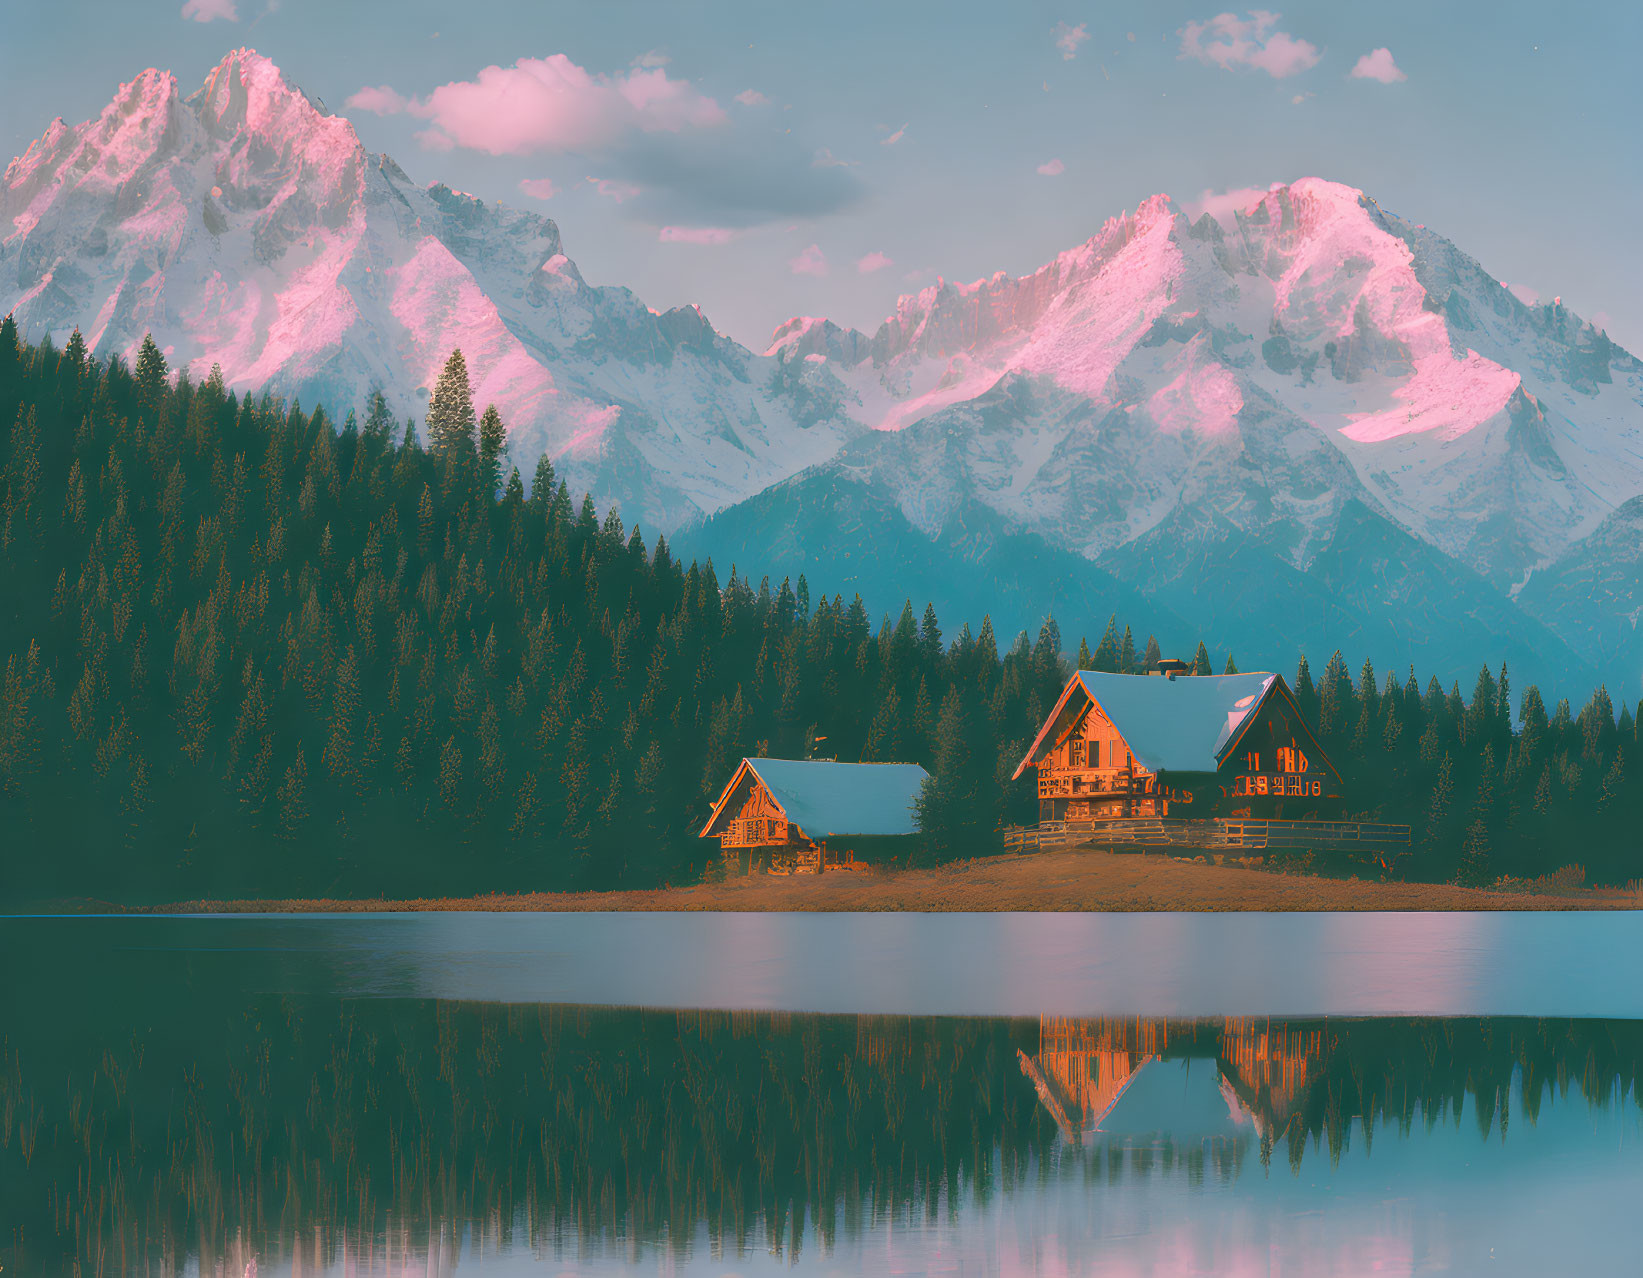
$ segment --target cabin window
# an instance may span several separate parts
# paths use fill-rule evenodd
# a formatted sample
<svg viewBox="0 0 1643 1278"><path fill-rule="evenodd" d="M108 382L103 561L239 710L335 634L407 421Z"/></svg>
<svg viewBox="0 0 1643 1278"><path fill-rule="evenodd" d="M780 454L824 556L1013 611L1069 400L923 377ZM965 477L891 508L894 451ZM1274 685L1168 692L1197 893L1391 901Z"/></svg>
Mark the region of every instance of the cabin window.
<svg viewBox="0 0 1643 1278"><path fill-rule="evenodd" d="M1088 762L1090 767L1100 767L1100 742L1097 740L1088 742L1089 757Z"/></svg>
<svg viewBox="0 0 1643 1278"><path fill-rule="evenodd" d="M1249 772L1256 773L1260 771L1260 753L1257 751L1250 751L1247 755L1247 769Z"/></svg>
<svg viewBox="0 0 1643 1278"><path fill-rule="evenodd" d="M1285 773L1301 773L1307 770L1308 763L1305 754L1294 745L1279 748L1277 752L1278 770Z"/></svg>
<svg viewBox="0 0 1643 1278"><path fill-rule="evenodd" d="M1069 759L1070 766L1074 768L1081 768L1087 765L1088 743L1082 739L1075 739L1070 742Z"/></svg>
<svg viewBox="0 0 1643 1278"><path fill-rule="evenodd" d="M1263 775L1256 777L1256 792L1260 794L1268 794L1269 786L1268 778Z"/></svg>

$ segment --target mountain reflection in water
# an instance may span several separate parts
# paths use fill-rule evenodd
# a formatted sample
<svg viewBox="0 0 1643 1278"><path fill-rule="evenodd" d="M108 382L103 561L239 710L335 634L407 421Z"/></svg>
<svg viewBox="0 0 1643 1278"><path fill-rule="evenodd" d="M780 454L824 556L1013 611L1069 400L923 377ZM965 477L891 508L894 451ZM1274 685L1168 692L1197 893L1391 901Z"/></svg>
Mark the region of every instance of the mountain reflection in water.
<svg viewBox="0 0 1643 1278"><path fill-rule="evenodd" d="M1427 1142L1446 1159L1461 1127L1473 1162L1504 1165L1522 1134L1565 1115L1601 1150L1636 1139L1643 1022L1592 1020L1310 1020L989 1019L678 1012L278 994L178 1000L161 991L76 1008L71 1024L50 986L17 994L0 1049L0 1262L8 1275L240 1273L255 1258L259 1274L442 1274L495 1263L508 1273L690 1268L693 1261L802 1265L873 1235L877 1265L916 1270L930 1262L923 1239L969 1236L976 1272L1039 1268L1018 1239L1001 1259L998 1214L1058 1194L1056 1211L1094 1211L1166 1189L1217 1209L1330 1181L1350 1151L1375 1169L1397 1145Z"/></svg>

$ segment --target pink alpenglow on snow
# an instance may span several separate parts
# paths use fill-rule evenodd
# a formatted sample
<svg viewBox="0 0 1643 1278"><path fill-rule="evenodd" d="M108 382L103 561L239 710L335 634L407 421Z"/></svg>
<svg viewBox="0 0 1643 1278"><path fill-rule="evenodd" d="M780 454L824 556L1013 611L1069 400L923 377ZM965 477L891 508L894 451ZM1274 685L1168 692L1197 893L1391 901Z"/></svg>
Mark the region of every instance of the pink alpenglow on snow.
<svg viewBox="0 0 1643 1278"><path fill-rule="evenodd" d="M881 251L872 251L859 258L856 263L857 271L862 274L869 274L893 265L893 259Z"/></svg>
<svg viewBox="0 0 1643 1278"><path fill-rule="evenodd" d="M1381 47L1361 56L1349 72L1350 78L1372 79L1384 84L1389 84L1406 80L1407 76L1396 64L1388 48Z"/></svg>
<svg viewBox="0 0 1643 1278"><path fill-rule="evenodd" d="M1232 371L1217 360L1206 356L1206 335L1200 332L1191 339L1171 364L1181 367L1181 373L1146 400L1149 414L1161 430L1168 434L1178 434L1190 429L1210 437L1236 434L1237 418L1244 406L1243 394Z"/></svg>
<svg viewBox="0 0 1643 1278"><path fill-rule="evenodd" d="M1327 324L1326 334L1337 341L1362 341L1361 324L1371 333L1400 344L1414 370L1396 388L1386 410L1350 414L1342 433L1359 442L1382 441L1403 435L1439 431L1446 438L1467 432L1503 409L1519 386L1519 375L1469 350L1459 357L1452 352L1448 326L1441 312L1427 308L1425 291L1416 276L1409 246L1376 223L1363 206L1361 190L1309 177L1286 188L1295 229L1293 255L1274 285L1274 317L1296 334ZM1319 314L1315 299L1329 281L1338 289L1340 303L1327 318ZM1273 218L1282 218L1282 192L1268 194ZM1291 310L1291 297L1304 290L1304 305Z"/></svg>
<svg viewBox="0 0 1643 1278"><path fill-rule="evenodd" d="M557 452L556 456L583 455L595 452L602 437L620 416L620 408L616 405L597 406L590 404L584 404L575 408L570 415L574 429L568 440Z"/></svg>
<svg viewBox="0 0 1643 1278"><path fill-rule="evenodd" d="M1065 172L1065 163L1059 158L1053 158L1038 165L1036 170L1039 175L1046 176L1059 176Z"/></svg>
<svg viewBox="0 0 1643 1278"><path fill-rule="evenodd" d="M545 201L551 199L555 194L555 187L551 179L547 178L522 179L518 185L521 192L531 198Z"/></svg>
<svg viewBox="0 0 1643 1278"><path fill-rule="evenodd" d="M828 274L828 265L824 253L814 242L788 261L792 274L820 277Z"/></svg>
<svg viewBox="0 0 1643 1278"><path fill-rule="evenodd" d="M717 102L682 80L670 79L662 67L638 68L614 75L594 74L560 53L544 58L520 58L511 68L494 65L483 68L473 80L447 82L422 99L401 99L398 109L433 123L423 141L439 150L459 146L496 155L589 151L607 147L634 133L674 132L723 124L727 117ZM398 94L381 85L368 108L390 113Z"/></svg>
<svg viewBox="0 0 1643 1278"><path fill-rule="evenodd" d="M1263 71L1275 78L1285 78L1316 66L1322 56L1317 46L1275 28L1282 14L1263 10L1253 10L1243 19L1230 11L1201 22L1189 22L1181 30L1180 59L1192 59L1229 70L1242 67Z"/></svg>
<svg viewBox="0 0 1643 1278"><path fill-rule="evenodd" d="M238 20L235 0L186 0L180 11L180 17L200 23L207 23L220 19L230 21Z"/></svg>
<svg viewBox="0 0 1643 1278"><path fill-rule="evenodd" d="M658 241L665 243L678 243L698 245L721 245L729 243L737 235L733 228L713 227L688 227L668 225L658 229Z"/></svg>

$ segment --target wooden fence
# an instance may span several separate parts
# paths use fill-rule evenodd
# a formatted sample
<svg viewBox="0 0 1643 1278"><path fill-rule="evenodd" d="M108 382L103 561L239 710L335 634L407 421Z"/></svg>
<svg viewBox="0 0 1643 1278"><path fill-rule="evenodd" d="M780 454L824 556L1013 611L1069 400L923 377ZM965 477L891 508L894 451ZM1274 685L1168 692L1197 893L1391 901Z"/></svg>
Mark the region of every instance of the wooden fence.
<svg viewBox="0 0 1643 1278"><path fill-rule="evenodd" d="M1084 846L1151 848L1177 848L1228 852L1271 851L1403 851L1411 846L1410 826L1355 821L1271 820L1240 818L1185 819L1179 818L1130 818L1093 821L1046 822L1036 827L1013 827L1003 832L1006 851L1027 852Z"/></svg>

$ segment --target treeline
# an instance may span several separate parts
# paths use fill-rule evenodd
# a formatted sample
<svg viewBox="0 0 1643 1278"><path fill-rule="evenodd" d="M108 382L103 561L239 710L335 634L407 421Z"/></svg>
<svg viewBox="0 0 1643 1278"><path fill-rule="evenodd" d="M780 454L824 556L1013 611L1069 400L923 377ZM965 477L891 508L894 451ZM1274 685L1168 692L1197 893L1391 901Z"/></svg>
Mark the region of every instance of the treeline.
<svg viewBox="0 0 1643 1278"><path fill-rule="evenodd" d="M675 560L666 544L572 496L544 458L527 486L506 461L501 418L476 412L458 354L432 395L423 443L377 396L344 419L174 375L150 341L133 366L90 358L77 333L63 350L20 343L10 318L0 325L0 812L12 850L0 863L0 895L170 899L200 895L426 894L674 882L701 874L714 850L693 836L736 759L746 754L923 761L936 776L921 856L989 851L999 823L1036 819L1032 778L1008 779L1071 669L1054 621L1002 651L989 621L946 637L932 609L874 623L863 601L745 577ZM1482 674L1473 698L1364 673L1355 685L1337 657L1315 687L1304 665L1296 686L1365 814L1414 822L1429 839L1410 871L1425 878L1540 873L1576 859L1601 879L1643 874L1631 836L1643 808L1634 717L1599 692L1577 718L1526 691L1516 733L1505 678ZM1093 652L1081 642L1078 664L1124 670L1157 655L1116 622Z"/></svg>

